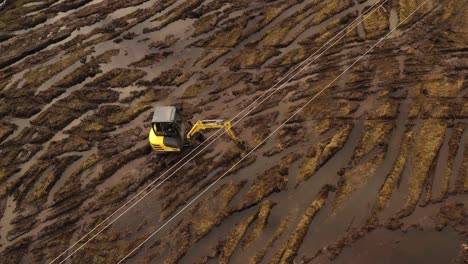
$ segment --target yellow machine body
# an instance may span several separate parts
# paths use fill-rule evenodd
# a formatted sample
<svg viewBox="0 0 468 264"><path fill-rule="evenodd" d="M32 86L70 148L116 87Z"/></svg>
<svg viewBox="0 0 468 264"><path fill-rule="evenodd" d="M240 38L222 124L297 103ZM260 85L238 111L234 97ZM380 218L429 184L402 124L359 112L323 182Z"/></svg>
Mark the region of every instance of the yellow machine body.
<svg viewBox="0 0 468 264"><path fill-rule="evenodd" d="M160 152L177 152L181 150L185 142L184 131L185 128L179 111L176 107L172 106L157 106L153 115L151 127L149 134L149 142L151 146L155 151Z"/></svg>
<svg viewBox="0 0 468 264"><path fill-rule="evenodd" d="M193 125L186 135L184 133L185 129L184 124L178 109L173 106L157 106L153 115L151 127L149 134L149 142L152 148L157 152L179 152L185 146L190 145L194 136L201 131L209 129L224 129L227 133L239 147L243 149L244 143L233 129L230 121L218 120L199 120Z"/></svg>
<svg viewBox="0 0 468 264"><path fill-rule="evenodd" d="M164 136L157 136L154 131L155 130L151 129L149 135L149 140L151 147L152 145L153 150L160 152L178 152L182 149L168 146L167 147L164 143Z"/></svg>

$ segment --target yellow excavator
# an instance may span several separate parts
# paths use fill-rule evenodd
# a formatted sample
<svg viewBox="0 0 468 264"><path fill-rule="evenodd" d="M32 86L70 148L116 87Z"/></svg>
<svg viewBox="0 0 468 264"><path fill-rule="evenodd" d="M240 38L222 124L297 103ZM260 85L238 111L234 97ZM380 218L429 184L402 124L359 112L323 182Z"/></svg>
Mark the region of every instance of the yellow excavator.
<svg viewBox="0 0 468 264"><path fill-rule="evenodd" d="M149 142L152 148L157 152L163 153L172 152L177 152L181 151L183 147L193 145L195 140L203 141L203 136L200 131L211 129L219 129L223 128L226 132L241 149L244 150L244 142L240 139L238 135L234 130L230 121L220 120L200 120L191 126L190 130L186 133L186 125L182 117L180 109L174 106L156 106L154 112L151 124L151 129L149 135Z"/></svg>

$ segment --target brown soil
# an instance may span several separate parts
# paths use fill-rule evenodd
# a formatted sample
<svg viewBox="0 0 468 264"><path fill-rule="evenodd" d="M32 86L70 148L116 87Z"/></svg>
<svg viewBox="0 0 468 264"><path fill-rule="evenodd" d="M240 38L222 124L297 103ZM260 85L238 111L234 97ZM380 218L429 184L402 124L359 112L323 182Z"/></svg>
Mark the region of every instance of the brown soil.
<svg viewBox="0 0 468 264"><path fill-rule="evenodd" d="M192 150L158 156L148 145L147 139L153 107L157 105L182 105L185 117L193 122L200 119L232 118L272 86L293 67L314 53L326 42L372 5L374 1L261 0L257 1L189 0L158 1L154 0L102 1L94 0L7 1L0 14L0 263L48 263ZM468 258L467 202L468 184L468 96L467 89L468 5L464 0L434 0L422 7L393 34L329 87L326 91L204 195L128 258L128 263L385 263L465 263ZM246 154L224 136L169 178L132 209L78 252L69 263L116 263ZM334 79L368 48L410 14L423 1L399 0L388 2L262 104L235 127L251 150L308 100Z"/></svg>

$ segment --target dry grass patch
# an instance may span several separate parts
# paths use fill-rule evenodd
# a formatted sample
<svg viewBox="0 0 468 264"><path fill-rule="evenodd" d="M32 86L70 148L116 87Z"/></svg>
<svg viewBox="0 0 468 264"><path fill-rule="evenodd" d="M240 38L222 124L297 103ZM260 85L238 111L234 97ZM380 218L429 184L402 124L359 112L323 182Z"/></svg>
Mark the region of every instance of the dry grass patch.
<svg viewBox="0 0 468 264"><path fill-rule="evenodd" d="M309 206L300 220L298 224L286 243L285 248L280 260L280 263L291 263L293 262L304 239L307 234L310 225L314 217L323 206L328 196L329 191L333 191L333 186L325 185L320 191L316 197Z"/></svg>
<svg viewBox="0 0 468 264"><path fill-rule="evenodd" d="M359 144L354 151L353 158L353 164L357 164L358 161L368 153L372 151L375 148L381 146L388 146L388 141L391 135L391 132L394 127L394 123L393 122L373 120L365 120L363 130L361 134L361 138Z"/></svg>
<svg viewBox="0 0 468 264"><path fill-rule="evenodd" d="M290 217L286 217L286 218L282 220L279 226L275 231L272 237L271 238L262 249L257 252L255 256L252 257L249 261L250 264L256 264L261 262L268 251L268 250L272 248L273 244L280 238L284 231L287 227L290 222Z"/></svg>
<svg viewBox="0 0 468 264"><path fill-rule="evenodd" d="M389 22L388 13L383 10L385 9L381 8L379 8L374 12L370 15L365 17L367 18L363 21L363 23L364 29L366 33L366 38L373 38L377 36L381 35L386 32L389 28Z"/></svg>
<svg viewBox="0 0 468 264"><path fill-rule="evenodd" d="M413 141L413 132L407 132L402 141L400 150L396 160L391 171L387 177L383 185L380 190L377 200L372 209L371 215L369 219L368 218L368 223L374 223L378 220L378 215L382 210L386 208L390 199L391 195L393 191L397 186L400 180L405 166L407 162L409 150Z"/></svg>
<svg viewBox="0 0 468 264"><path fill-rule="evenodd" d="M399 217L403 217L409 215L414 209L419 199L430 174L430 171L435 163L435 159L443 141L447 125L439 120L431 119L422 120L421 126L415 137L411 167L410 177L408 181L409 189L404 207L399 213Z"/></svg>
<svg viewBox="0 0 468 264"><path fill-rule="evenodd" d="M262 203L257 213L257 217L254 225L251 232L249 234L245 239L242 246L243 249L247 249L256 239L260 237L265 228L266 227L268 218L270 214L271 210L275 204L270 200L266 200L266 201Z"/></svg>
<svg viewBox="0 0 468 264"><path fill-rule="evenodd" d="M312 147L308 152L304 160L300 166L296 186L303 182L307 180L324 164L338 151L343 147L352 129L352 125L346 124L340 127L338 132L331 137L327 139Z"/></svg>
<svg viewBox="0 0 468 264"><path fill-rule="evenodd" d="M357 165L353 167L349 170L344 173L341 177L338 183L337 192L335 199L332 206L333 210L332 214L336 214L337 210L341 208L342 206L352 193L364 188L368 183L370 177L374 175L379 165L383 162L384 158L384 151L380 151L372 158L363 163Z"/></svg>

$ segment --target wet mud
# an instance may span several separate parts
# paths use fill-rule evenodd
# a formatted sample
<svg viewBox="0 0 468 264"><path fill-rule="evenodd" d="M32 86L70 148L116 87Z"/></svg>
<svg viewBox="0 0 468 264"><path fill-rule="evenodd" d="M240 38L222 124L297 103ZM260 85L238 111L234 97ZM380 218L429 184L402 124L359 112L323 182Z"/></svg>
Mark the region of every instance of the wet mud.
<svg viewBox="0 0 468 264"><path fill-rule="evenodd" d="M186 119L228 119L245 109L296 65L307 58L361 14L376 9L340 40L234 127L251 150L320 90L330 84L329 88L208 191L127 259L127 263L465 263L468 259L468 91L468 10L468 3L462 0L432 0L399 26L423 1L408 0L389 1L370 9L377 1L319 0L269 1L175 0L168 1L148 0L111 1L107 0L35 0L0 1L0 263L49 263L192 150L159 156L148 146L147 139L153 107L157 105L181 105ZM164 182L137 205L113 224L78 251L67 263L116 263L173 216L246 154L227 137L223 136L173 175L166 174L155 183ZM335 82L330 83L381 37L398 26L397 30Z"/></svg>

